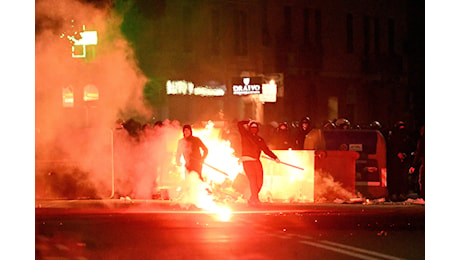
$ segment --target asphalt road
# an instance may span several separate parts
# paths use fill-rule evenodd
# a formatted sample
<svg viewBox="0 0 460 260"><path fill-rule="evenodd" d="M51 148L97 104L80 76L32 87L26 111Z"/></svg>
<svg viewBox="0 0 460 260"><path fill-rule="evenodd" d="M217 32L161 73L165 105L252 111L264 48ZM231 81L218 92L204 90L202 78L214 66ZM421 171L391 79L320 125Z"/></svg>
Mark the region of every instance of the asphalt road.
<svg viewBox="0 0 460 260"><path fill-rule="evenodd" d="M35 243L36 259L425 259L425 206L406 204L385 204L375 205L353 204L265 204L257 208L250 208L243 204L228 205L233 211L225 220L218 214L194 208L184 209L177 205L162 201L150 201L90 200L86 201L36 201L35 220Z"/></svg>

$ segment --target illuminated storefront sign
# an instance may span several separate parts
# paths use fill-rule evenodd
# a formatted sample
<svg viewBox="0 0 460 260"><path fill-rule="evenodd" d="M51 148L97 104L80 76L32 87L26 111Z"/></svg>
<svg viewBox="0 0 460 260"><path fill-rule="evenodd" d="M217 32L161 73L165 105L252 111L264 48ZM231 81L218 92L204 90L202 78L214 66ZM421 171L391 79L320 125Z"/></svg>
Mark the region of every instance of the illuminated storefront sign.
<svg viewBox="0 0 460 260"><path fill-rule="evenodd" d="M191 95L193 92L194 85L192 82L188 82L184 80L178 81L174 81L168 80L166 84L166 91L167 95Z"/></svg>
<svg viewBox="0 0 460 260"><path fill-rule="evenodd" d="M233 95L243 95L258 94L262 94L262 77L235 77L237 78L233 78L233 82L232 87L233 91Z"/></svg>
<svg viewBox="0 0 460 260"><path fill-rule="evenodd" d="M277 85L274 80L270 80L269 84L263 84L262 87L262 94L259 95L259 100L262 102L276 102L277 98Z"/></svg>
<svg viewBox="0 0 460 260"><path fill-rule="evenodd" d="M186 95L209 96L224 96L226 91L225 85L214 84L199 86L195 86L195 84L184 80L176 81L168 80L166 84L166 91L167 95Z"/></svg>
<svg viewBox="0 0 460 260"><path fill-rule="evenodd" d="M225 92L225 90L221 88L209 88L205 86L201 87L195 87L194 90L194 95L205 96L224 96Z"/></svg>
<svg viewBox="0 0 460 260"><path fill-rule="evenodd" d="M279 97L284 97L284 78L283 73L267 73L269 74L264 74L264 77L263 82L266 83L272 84L268 82L274 81L274 82L276 86L276 96ZM264 90L263 90L264 92L266 91Z"/></svg>

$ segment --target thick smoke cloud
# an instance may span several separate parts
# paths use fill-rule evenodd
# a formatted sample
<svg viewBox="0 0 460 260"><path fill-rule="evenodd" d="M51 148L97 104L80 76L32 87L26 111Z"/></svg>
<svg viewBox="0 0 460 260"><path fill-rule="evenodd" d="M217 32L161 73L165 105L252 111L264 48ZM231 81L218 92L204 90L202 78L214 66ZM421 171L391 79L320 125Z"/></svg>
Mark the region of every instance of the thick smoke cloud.
<svg viewBox="0 0 460 260"><path fill-rule="evenodd" d="M102 113L97 120L103 125L114 122L120 110L134 110L144 114L148 113L143 104L142 91L146 78L138 68L133 52L128 43L122 35L119 28L122 19L107 6L103 8L97 8L93 5L71 0L62 1L56 0L41 0L36 3L36 43L35 47L36 81L36 101L37 119L41 119L46 115L46 127L54 127L62 122L60 113L56 113L54 104L63 100L59 98L62 88L72 85L75 92L75 105L77 106L82 103L82 90L84 86L90 84L94 85L99 89L100 97L98 113ZM87 60L79 58L71 58L72 41L67 38L79 35L74 33L83 31L83 24L87 31L96 30L98 34L98 43L95 49L94 58ZM37 120L41 122L45 120Z"/></svg>
<svg viewBox="0 0 460 260"><path fill-rule="evenodd" d="M132 114L146 118L151 118L151 111L144 105L142 90L147 80L139 68L130 45L120 32L121 16L113 11L110 1L38 0L35 6L36 27L35 44L35 86L36 152L36 196L58 196L77 197L83 193L87 196L106 197L110 194L113 164L112 131L118 118ZM98 46L88 47L87 59L72 57L72 37L79 39L83 26L88 31L98 31ZM83 101L83 88L88 85L95 85L99 93L99 99L95 105ZM62 89L70 86L74 89L74 107L63 108Z"/></svg>
<svg viewBox="0 0 460 260"><path fill-rule="evenodd" d="M183 135L179 122L164 121L162 126L141 130L138 125L131 134L123 128L116 129L115 122L120 118L126 121L132 116L152 119L153 111L145 106L142 90L148 79L139 68L133 49L120 31L120 26L123 20L122 14L116 13L110 1L44 0L36 0L35 66L36 168L36 198L78 198L82 197L103 198L122 196L133 196L137 198L151 198L156 188L181 181L180 173L171 161L179 138ZM83 30L83 24L88 31L95 30L98 34L98 42L90 58L84 59L71 57L72 49L72 37L78 38L79 32ZM332 199L337 197L348 199L353 196L337 186L333 179L324 177L315 188L317 196ZM208 136L202 139L210 145L209 163L222 168L223 164L217 160L223 158L222 150L217 150L218 145L213 143ZM99 99L95 106L83 102L83 88L89 84L96 86L99 92ZM74 88L74 108L62 108L62 88L70 86ZM219 157L213 162L213 155ZM227 162L234 158L225 158Z"/></svg>

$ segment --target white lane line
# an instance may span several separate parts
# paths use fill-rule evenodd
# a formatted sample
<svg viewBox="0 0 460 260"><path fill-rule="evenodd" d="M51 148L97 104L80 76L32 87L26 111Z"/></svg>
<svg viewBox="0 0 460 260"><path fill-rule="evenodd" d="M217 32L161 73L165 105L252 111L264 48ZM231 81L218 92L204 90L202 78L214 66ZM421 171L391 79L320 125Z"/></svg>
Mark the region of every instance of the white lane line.
<svg viewBox="0 0 460 260"><path fill-rule="evenodd" d="M351 250L359 252L364 253L378 257L385 258L383 259L397 260L401 260L404 258L400 258L385 254L356 247L342 244L329 241L325 240L321 240L320 242L326 244Z"/></svg>
<svg viewBox="0 0 460 260"><path fill-rule="evenodd" d="M301 235L289 233L285 233L284 231L271 232L267 227L258 223L254 226L257 226L262 229L261 233L266 233L266 235L277 237L284 240L289 239L293 239L297 238L304 239L297 242L305 244L318 247L329 250L363 259L377 259L400 260L404 260L404 258L401 258L377 252L343 244L333 242L325 240L320 240L316 242L312 242L311 240L315 240L313 237L305 235ZM356 251L351 253L349 250ZM252 223L251 221L247 221L248 223ZM374 256L376 257L371 257L368 255ZM335 248L339 246L341 248Z"/></svg>
<svg viewBox="0 0 460 260"><path fill-rule="evenodd" d="M352 256L357 258L369 260L380 260L380 258L377 258L371 257L368 255L366 255L358 253L345 250L329 246L319 243L308 241L298 241L301 243L325 249L339 253L346 255Z"/></svg>
<svg viewBox="0 0 460 260"><path fill-rule="evenodd" d="M299 238L309 240L313 240L313 237L308 236L304 235L297 235Z"/></svg>
<svg viewBox="0 0 460 260"><path fill-rule="evenodd" d="M344 249L362 253L368 254L364 257L368 258L368 255L378 257L377 259L399 260L403 260L405 259L381 253L352 246L333 242L325 240L320 240L313 243L314 238L310 237L310 236L280 233L276 236L283 239L290 238L296 239L294 238L297 237L303 239L299 241L301 243L313 245L313 244L317 246L322 244L324 249L330 249L329 245L333 247L337 251L343 252L343 250L335 248L338 247ZM352 254L352 252L346 251ZM373 257L369 259L374 259ZM362 254L357 254L360 255Z"/></svg>

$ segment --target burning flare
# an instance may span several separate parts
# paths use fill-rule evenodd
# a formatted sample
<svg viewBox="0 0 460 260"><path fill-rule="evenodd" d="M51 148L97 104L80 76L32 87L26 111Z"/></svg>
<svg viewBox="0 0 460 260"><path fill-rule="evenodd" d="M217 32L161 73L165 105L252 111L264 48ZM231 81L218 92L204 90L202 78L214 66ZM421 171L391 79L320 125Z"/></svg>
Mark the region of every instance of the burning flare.
<svg viewBox="0 0 460 260"><path fill-rule="evenodd" d="M231 147L229 141L220 140L219 135L219 129L214 128L214 123L210 120L203 129L194 130L194 134L202 140L210 151L206 159L202 174L207 182L202 182L196 173L192 172L188 174L185 173L185 168L181 167L183 182L183 189L181 189L181 194L178 200L182 207L188 208L192 205L217 215L221 221L229 221L231 217L231 208L217 204L215 194L212 190L212 188L223 184L227 181L233 182L237 175L242 172L242 166L234 155L234 151Z"/></svg>

